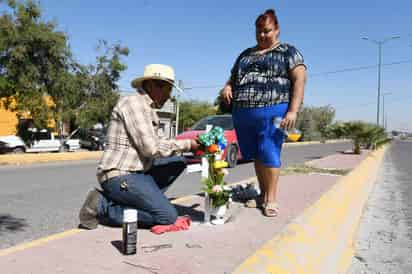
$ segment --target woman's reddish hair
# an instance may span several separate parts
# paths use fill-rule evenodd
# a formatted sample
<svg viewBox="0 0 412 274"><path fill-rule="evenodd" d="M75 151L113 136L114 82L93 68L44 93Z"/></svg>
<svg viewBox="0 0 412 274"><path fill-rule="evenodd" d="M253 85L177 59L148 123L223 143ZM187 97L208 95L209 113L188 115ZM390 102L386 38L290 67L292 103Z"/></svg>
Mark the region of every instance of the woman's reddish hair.
<svg viewBox="0 0 412 274"><path fill-rule="evenodd" d="M280 28L279 27L278 19L274 10L275 9L269 9L264 12L264 13L259 15L256 20L255 22L255 26L258 27L266 22L266 20L269 20L273 22L276 28Z"/></svg>

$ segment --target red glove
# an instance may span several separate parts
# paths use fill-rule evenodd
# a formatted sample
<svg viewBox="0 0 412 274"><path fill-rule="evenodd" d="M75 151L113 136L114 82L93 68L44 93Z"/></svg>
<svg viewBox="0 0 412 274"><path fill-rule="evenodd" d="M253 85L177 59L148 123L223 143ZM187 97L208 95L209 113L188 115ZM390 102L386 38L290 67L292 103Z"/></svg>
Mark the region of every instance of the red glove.
<svg viewBox="0 0 412 274"><path fill-rule="evenodd" d="M157 234L161 234L166 232L170 232L184 230L188 230L190 226L191 222L191 221L190 217L186 216L182 217L178 217L175 223L170 225L156 225L152 227L150 231L153 233Z"/></svg>

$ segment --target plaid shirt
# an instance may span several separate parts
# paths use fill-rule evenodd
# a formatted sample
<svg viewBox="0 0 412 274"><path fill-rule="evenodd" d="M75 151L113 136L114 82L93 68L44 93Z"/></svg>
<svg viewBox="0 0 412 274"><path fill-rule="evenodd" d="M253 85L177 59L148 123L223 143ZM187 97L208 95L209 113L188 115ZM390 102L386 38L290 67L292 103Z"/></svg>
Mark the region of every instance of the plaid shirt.
<svg viewBox="0 0 412 274"><path fill-rule="evenodd" d="M126 96L120 98L111 115L110 125L107 134L107 145L99 164L97 174L98 176L107 171L115 170L129 172L142 171L146 171L151 167L153 159L157 157L165 157L170 156L176 152L189 151L191 146L190 140L178 140L162 138L158 136L159 124L159 119L154 108L154 103L144 90L139 89L137 93L132 95Z"/></svg>
<svg viewBox="0 0 412 274"><path fill-rule="evenodd" d="M233 107L244 108L265 107L281 103L287 103L290 101L292 86L289 76L289 72L298 65L304 65L304 60L302 55L294 46L284 43L282 43L273 49L265 53L261 54L256 53L255 48L249 48L242 52L236 61L231 71L231 82L233 90Z"/></svg>

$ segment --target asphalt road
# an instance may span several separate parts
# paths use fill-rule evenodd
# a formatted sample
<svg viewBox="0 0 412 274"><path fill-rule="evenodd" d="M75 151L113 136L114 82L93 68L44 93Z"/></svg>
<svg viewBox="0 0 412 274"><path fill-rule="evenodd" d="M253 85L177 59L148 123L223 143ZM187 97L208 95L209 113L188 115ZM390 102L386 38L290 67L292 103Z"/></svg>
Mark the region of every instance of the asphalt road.
<svg viewBox="0 0 412 274"><path fill-rule="evenodd" d="M77 215L88 190L97 185L95 174L97 162L93 161L62 162L16 167L0 167L0 182L1 186L0 197L0 249L5 248L77 227L78 223ZM309 160L315 159L351 148L350 143L335 143L333 144L317 144L286 147L283 153L283 166L302 163ZM201 186L199 173L181 175L167 193L168 197L176 197L199 192ZM234 182L254 176L253 163L244 163L231 170L227 178L228 182Z"/></svg>
<svg viewBox="0 0 412 274"><path fill-rule="evenodd" d="M384 161L380 169L376 183L369 199L361 221L356 246L357 248L356 255L350 268L347 274L403 274L412 273L412 186L411 182L412 174L412 141L394 141L385 155Z"/></svg>

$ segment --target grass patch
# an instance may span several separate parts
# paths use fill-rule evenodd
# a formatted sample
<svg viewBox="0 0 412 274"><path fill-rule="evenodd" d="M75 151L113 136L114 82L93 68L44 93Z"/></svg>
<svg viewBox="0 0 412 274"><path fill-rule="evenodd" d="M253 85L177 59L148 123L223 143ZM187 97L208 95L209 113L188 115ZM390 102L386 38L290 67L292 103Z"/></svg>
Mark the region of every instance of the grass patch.
<svg viewBox="0 0 412 274"><path fill-rule="evenodd" d="M290 166L281 170L280 175L285 176L289 175L304 174L314 173L327 174L344 176L350 172L350 170L340 169L327 169L312 167L304 165L298 165L294 166Z"/></svg>

